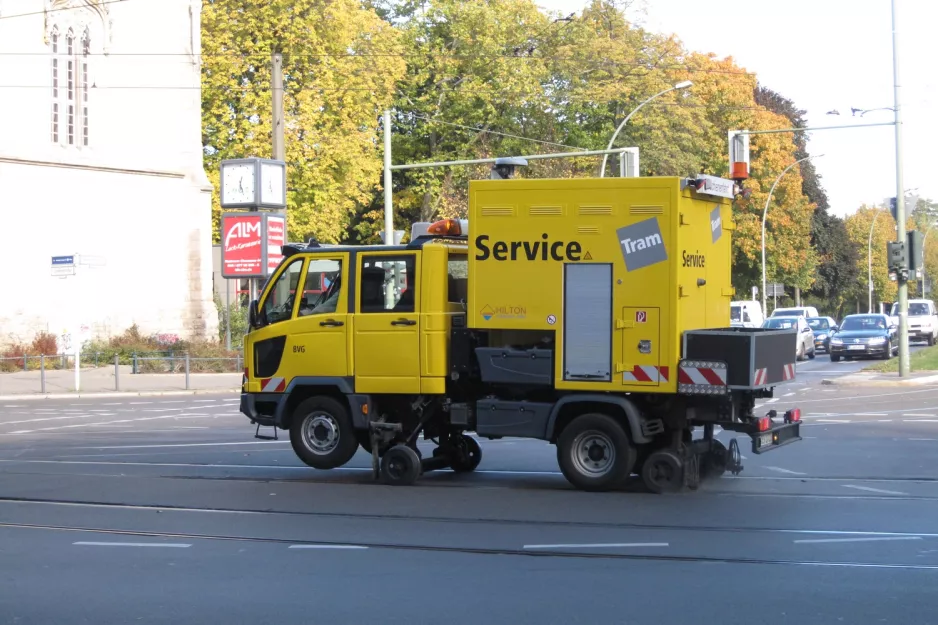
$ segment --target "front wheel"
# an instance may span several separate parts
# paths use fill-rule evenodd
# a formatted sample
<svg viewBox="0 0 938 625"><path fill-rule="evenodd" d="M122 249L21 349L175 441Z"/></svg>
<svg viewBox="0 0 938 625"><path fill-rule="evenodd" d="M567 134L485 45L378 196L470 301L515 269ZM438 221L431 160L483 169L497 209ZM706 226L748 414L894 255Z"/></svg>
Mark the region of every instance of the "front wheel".
<svg viewBox="0 0 938 625"><path fill-rule="evenodd" d="M928 346L934 346L936 341L936 339L935 335L929 335L926 340L927 347Z"/></svg>
<svg viewBox="0 0 938 625"><path fill-rule="evenodd" d="M456 472L471 472L475 470L481 462L482 452L480 445L473 437L464 434L458 436L454 441L451 462L451 468Z"/></svg>
<svg viewBox="0 0 938 625"><path fill-rule="evenodd" d="M558 464L567 480L577 488L588 491L606 491L622 487L630 476L635 463L636 451L623 427L618 421L607 415L594 413L581 415L573 420L562 432L557 443Z"/></svg>
<svg viewBox="0 0 938 625"><path fill-rule="evenodd" d="M290 431L291 444L298 457L305 463L314 468L324 470L336 468L345 464L354 456L358 447L358 442L353 424L346 408L340 402L330 397L320 396L306 399L297 406L292 415Z"/></svg>
<svg viewBox="0 0 938 625"><path fill-rule="evenodd" d="M812 348L808 355L808 358L812 360L816 358L816 348Z"/></svg>

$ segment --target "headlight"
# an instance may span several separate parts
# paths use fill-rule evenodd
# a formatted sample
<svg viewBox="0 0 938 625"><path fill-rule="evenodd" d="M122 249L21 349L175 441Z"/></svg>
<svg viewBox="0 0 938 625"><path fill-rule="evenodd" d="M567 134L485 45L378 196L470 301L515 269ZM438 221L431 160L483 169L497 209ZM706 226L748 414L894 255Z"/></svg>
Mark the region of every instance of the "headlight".
<svg viewBox="0 0 938 625"><path fill-rule="evenodd" d="M843 344L843 340L839 338L832 338L831 340L831 344L834 344L839 345Z"/></svg>
<svg viewBox="0 0 938 625"><path fill-rule="evenodd" d="M825 333L820 333L817 338L820 340L826 339L829 336Z"/></svg>
<svg viewBox="0 0 938 625"><path fill-rule="evenodd" d="M875 337L869 339L868 344L873 345L878 345L882 344L886 342L886 339L883 337Z"/></svg>

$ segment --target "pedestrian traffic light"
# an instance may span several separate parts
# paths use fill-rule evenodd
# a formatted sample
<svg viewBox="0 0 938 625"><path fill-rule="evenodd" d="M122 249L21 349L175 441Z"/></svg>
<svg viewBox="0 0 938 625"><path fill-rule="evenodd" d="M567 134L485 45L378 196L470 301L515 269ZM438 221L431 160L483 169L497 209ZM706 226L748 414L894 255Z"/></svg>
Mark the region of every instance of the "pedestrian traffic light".
<svg viewBox="0 0 938 625"><path fill-rule="evenodd" d="M908 263L909 269L913 272L922 267L923 263L923 242L924 236L920 231L912 230L907 233L907 251Z"/></svg>
<svg viewBox="0 0 938 625"><path fill-rule="evenodd" d="M906 243L901 241L891 241L887 243L888 270L897 272L900 276L903 272L907 272L908 266L908 260L907 256Z"/></svg>

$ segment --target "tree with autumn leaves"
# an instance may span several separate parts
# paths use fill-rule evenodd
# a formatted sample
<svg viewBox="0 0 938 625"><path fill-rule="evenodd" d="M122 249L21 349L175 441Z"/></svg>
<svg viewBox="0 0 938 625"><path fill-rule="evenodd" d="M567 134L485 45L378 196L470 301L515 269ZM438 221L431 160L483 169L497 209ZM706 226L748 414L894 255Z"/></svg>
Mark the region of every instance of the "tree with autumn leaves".
<svg viewBox="0 0 938 625"><path fill-rule="evenodd" d="M621 1L594 0L579 14L547 15L531 0L279 0L248 5L240 0L206 0L203 9L203 128L207 169L217 189L220 159L270 154L270 54L275 49L284 55L289 230L293 239L312 235L325 242L374 243L383 225L381 110L392 108L393 162L437 161L604 148L615 128L639 102L680 81L691 79L694 87L658 98L629 121L617 143L640 148L641 175L727 175L727 131L731 129L773 129L804 125L794 104L758 85L755 75L730 60L686 50L677 38L652 33L630 24ZM791 169L777 185L768 212L766 235L768 277L827 301L821 307L834 313L857 288L858 245L841 220L827 213L827 199L809 162ZM770 133L752 137L751 198L736 202L734 284L741 296L761 281L761 220L767 194L780 171L806 154L803 136ZM393 192L397 227L406 231L413 221L466 214L468 179L487 176L482 166L396 171ZM599 158L533 161L522 176L561 177L598 175Z"/></svg>

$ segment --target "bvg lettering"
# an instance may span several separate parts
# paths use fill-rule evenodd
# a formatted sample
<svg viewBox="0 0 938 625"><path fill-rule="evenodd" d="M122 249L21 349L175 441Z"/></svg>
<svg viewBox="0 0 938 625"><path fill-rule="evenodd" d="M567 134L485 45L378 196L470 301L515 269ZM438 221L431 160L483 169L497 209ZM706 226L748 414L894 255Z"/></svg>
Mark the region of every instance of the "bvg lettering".
<svg viewBox="0 0 938 625"><path fill-rule="evenodd" d="M541 241L493 241L489 247L490 236L486 235L479 235L475 240L475 245L477 249L476 260L483 261L492 258L497 261L515 260L542 261L552 260L577 262L581 260L582 247L577 241L549 241L549 234L543 233Z"/></svg>
<svg viewBox="0 0 938 625"><path fill-rule="evenodd" d="M700 268L705 268L705 255L699 253L699 251L689 254L686 250L682 252L683 267Z"/></svg>

